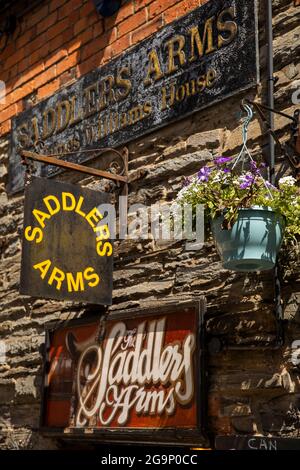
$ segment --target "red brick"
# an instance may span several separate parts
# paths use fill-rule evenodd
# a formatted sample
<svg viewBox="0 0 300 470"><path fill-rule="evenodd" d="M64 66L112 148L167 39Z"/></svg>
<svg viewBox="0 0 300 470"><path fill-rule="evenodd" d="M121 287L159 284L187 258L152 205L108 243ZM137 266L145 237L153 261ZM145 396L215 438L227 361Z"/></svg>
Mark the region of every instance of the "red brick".
<svg viewBox="0 0 300 470"><path fill-rule="evenodd" d="M35 64L35 63L45 59L48 55L49 51L49 44L48 44L44 46L46 47L40 48L38 49L29 56L29 65L31 65Z"/></svg>
<svg viewBox="0 0 300 470"><path fill-rule="evenodd" d="M99 16L96 9L94 4L93 1L90 1L88 2L80 8L80 16L81 18L86 17L91 13L93 13L96 17L100 17ZM82 1L81 4L82 6Z"/></svg>
<svg viewBox="0 0 300 470"><path fill-rule="evenodd" d="M65 4L67 0L50 0L49 11L51 12L60 8L61 7ZM72 0L68 0L68 3L71 3Z"/></svg>
<svg viewBox="0 0 300 470"><path fill-rule="evenodd" d="M149 22L132 32L131 39L132 37L132 44L134 44L140 41L149 36L160 29L163 25L163 20L162 16L158 16L151 21Z"/></svg>
<svg viewBox="0 0 300 470"><path fill-rule="evenodd" d="M6 61L12 54L14 54L17 49L16 50L15 44L12 40L5 48L1 53L1 61L2 63ZM2 48L2 43L0 40L0 45Z"/></svg>
<svg viewBox="0 0 300 470"><path fill-rule="evenodd" d="M93 37L95 38L99 36L103 33L104 29L103 22L100 22L100 21L94 25L93 28Z"/></svg>
<svg viewBox="0 0 300 470"><path fill-rule="evenodd" d="M57 23L58 16L57 11L55 11L51 14L46 16L46 18L37 24L37 33L38 35L49 29L53 24Z"/></svg>
<svg viewBox="0 0 300 470"><path fill-rule="evenodd" d="M26 22L27 28L31 28L31 27L40 22L46 18L48 14L49 8L48 4L47 4L44 6L39 5L34 13L31 10L27 15L27 20Z"/></svg>
<svg viewBox="0 0 300 470"><path fill-rule="evenodd" d="M37 64L29 69L24 73L20 76L18 78L15 82L14 85L14 89L15 89L21 86L22 84L27 82L38 75L44 71L44 62Z"/></svg>
<svg viewBox="0 0 300 470"><path fill-rule="evenodd" d="M80 33L82 31L87 28L88 24L87 19L86 17L82 18L81 18L75 23L74 28L74 35L76 35Z"/></svg>
<svg viewBox="0 0 300 470"><path fill-rule="evenodd" d="M60 87L75 81L77 77L76 71L76 67L74 67L63 73L59 78Z"/></svg>
<svg viewBox="0 0 300 470"><path fill-rule="evenodd" d="M29 82L24 84L23 85L16 88L11 94L11 99L14 101L12 102L16 102L23 99L25 97L30 94L34 91L34 87L33 82Z"/></svg>
<svg viewBox="0 0 300 470"><path fill-rule="evenodd" d="M45 68L47 68L55 63L60 61L62 59L67 56L67 51L64 49L60 49L49 57L47 59L45 62Z"/></svg>
<svg viewBox="0 0 300 470"><path fill-rule="evenodd" d="M3 122L9 119L17 113L17 107L15 103L14 103L0 112L0 122Z"/></svg>
<svg viewBox="0 0 300 470"><path fill-rule="evenodd" d="M5 62L5 68L8 69L9 69L15 65L22 61L22 60L25 56L25 48L23 47L10 56Z"/></svg>
<svg viewBox="0 0 300 470"><path fill-rule="evenodd" d="M130 33L129 33L111 44L112 54L114 57L118 55L125 50L130 47L131 43Z"/></svg>
<svg viewBox="0 0 300 470"><path fill-rule="evenodd" d="M50 52L52 52L59 48L63 48L67 50L69 49L69 43L72 42L72 43L77 42L77 36L75 39L73 31L73 26L70 26L70 27L66 29L60 34L54 38L50 41L50 49L49 47Z"/></svg>
<svg viewBox="0 0 300 470"><path fill-rule="evenodd" d="M111 59L112 55L112 53L111 46L108 45L107 47L98 53L93 55L86 60L87 61L82 62L77 66L78 76L81 76L86 74L92 70L99 67L100 66L104 63Z"/></svg>
<svg viewBox="0 0 300 470"><path fill-rule="evenodd" d="M70 23L68 18L64 18L66 19L60 21L54 25L48 30L47 35L48 40L50 40L57 36L68 28Z"/></svg>
<svg viewBox="0 0 300 470"><path fill-rule="evenodd" d="M33 39L36 33L36 26L25 32L17 39L16 44L17 49L21 48L22 47L28 43L29 41Z"/></svg>
<svg viewBox="0 0 300 470"><path fill-rule="evenodd" d="M180 17L185 15L190 11L195 8L199 6L199 0L184 0L178 4L166 10L163 14L164 20L166 24L167 24L175 20Z"/></svg>
<svg viewBox="0 0 300 470"><path fill-rule="evenodd" d="M29 57L25 57L19 64L18 62L18 74L20 74L24 72L29 66Z"/></svg>
<svg viewBox="0 0 300 470"><path fill-rule="evenodd" d="M67 47L68 43L73 40L74 40L73 28L71 27L67 29L62 33L62 40L61 47Z"/></svg>
<svg viewBox="0 0 300 470"><path fill-rule="evenodd" d="M2 136L10 132L11 130L11 120L7 120L9 121L1 122L0 125L0 135L2 135Z"/></svg>
<svg viewBox="0 0 300 470"><path fill-rule="evenodd" d="M30 55L35 51L44 47L46 43L48 43L46 39L45 40L45 35L40 35L30 42L26 48L26 55Z"/></svg>
<svg viewBox="0 0 300 470"><path fill-rule="evenodd" d="M77 52L74 52L74 53L67 57L57 64L56 68L56 72L57 76L58 76L67 70L73 67L77 64L77 59L78 55Z"/></svg>
<svg viewBox="0 0 300 470"><path fill-rule="evenodd" d="M148 5L155 0L134 0L134 11L136 12L141 9Z"/></svg>
<svg viewBox="0 0 300 470"><path fill-rule="evenodd" d="M88 25L87 28L91 28L92 27L98 23L99 23L99 20L101 20L97 14L90 14L87 18Z"/></svg>
<svg viewBox="0 0 300 470"><path fill-rule="evenodd" d="M164 11L168 8L174 5L179 3L180 0L162 0L164 1L159 0L155 0L148 8L149 15L149 19L151 19L158 15Z"/></svg>
<svg viewBox="0 0 300 470"><path fill-rule="evenodd" d="M55 78L56 78L56 73L55 66L52 66L52 67L42 73L35 78L33 82L34 89L36 89L36 90L48 82L49 82Z"/></svg>
<svg viewBox="0 0 300 470"><path fill-rule="evenodd" d="M134 15L134 8L133 1L131 0L129 2L125 3L115 15L109 18L105 18L104 20L105 26L105 30L111 29L113 26L118 24L125 20L127 18Z"/></svg>
<svg viewBox="0 0 300 470"><path fill-rule="evenodd" d="M60 19L64 18L70 14L70 11L74 11L75 10L79 7L82 6L82 0L73 0L69 1L61 7L60 7L58 11L58 15L59 19Z"/></svg>
<svg viewBox="0 0 300 470"><path fill-rule="evenodd" d="M108 46L104 48L101 52L102 57L100 59L100 66L101 66L106 63L110 60L111 60L113 56L112 49L112 48L109 44Z"/></svg>
<svg viewBox="0 0 300 470"><path fill-rule="evenodd" d="M83 62L87 59L94 54L96 54L104 47L99 47L99 45L97 41L91 41L82 48L80 52L80 61Z"/></svg>
<svg viewBox="0 0 300 470"><path fill-rule="evenodd" d="M137 28L146 22L146 9L142 9L142 10L138 12L118 25L118 36L120 37L129 32Z"/></svg>
<svg viewBox="0 0 300 470"><path fill-rule="evenodd" d="M37 94L38 99L41 100L49 96L50 96L58 90L60 86L59 80L57 79L56 79L51 82L39 88Z"/></svg>

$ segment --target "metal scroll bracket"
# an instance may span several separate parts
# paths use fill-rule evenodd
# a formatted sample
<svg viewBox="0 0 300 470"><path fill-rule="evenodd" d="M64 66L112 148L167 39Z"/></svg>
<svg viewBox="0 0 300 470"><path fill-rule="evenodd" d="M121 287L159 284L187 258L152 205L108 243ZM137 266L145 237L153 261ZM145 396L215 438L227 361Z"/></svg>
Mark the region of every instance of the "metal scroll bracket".
<svg viewBox="0 0 300 470"><path fill-rule="evenodd" d="M115 154L123 161L123 167L121 170L121 174L117 174L112 172L102 170L71 162L56 157L58 157L70 155L70 153L56 155L45 155L30 151L24 150L20 150L20 155L22 159L22 163L27 167L30 173L32 169L32 163L27 160L36 161L44 164L58 167L69 170L75 171L97 177L103 178L117 182L117 184L124 183L123 194L128 194L128 159L129 153L127 147L124 147L122 152L112 148L92 149L94 150L79 151L82 153L94 152L98 156L110 152Z"/></svg>
<svg viewBox="0 0 300 470"><path fill-rule="evenodd" d="M278 145L283 155L288 162L292 170L293 170L298 181L300 180L300 109L297 109L292 116L280 111L266 106L260 103L245 99L244 102L253 106L257 112L259 117L263 124L267 133L271 134L274 140ZM285 117L291 121L290 130L290 140L288 143L282 144L274 131L271 126L263 111L268 111L281 116ZM271 173L274 174L274 168L271 168Z"/></svg>

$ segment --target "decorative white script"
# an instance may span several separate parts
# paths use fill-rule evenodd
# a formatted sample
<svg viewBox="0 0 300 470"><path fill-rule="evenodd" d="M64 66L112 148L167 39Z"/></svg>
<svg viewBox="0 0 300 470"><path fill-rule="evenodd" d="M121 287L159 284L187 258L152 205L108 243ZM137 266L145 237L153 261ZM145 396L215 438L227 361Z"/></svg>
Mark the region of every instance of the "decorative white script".
<svg viewBox="0 0 300 470"><path fill-rule="evenodd" d="M194 333L188 334L182 342L177 341L164 346L166 321L166 317L161 319L140 323L137 329L128 331L124 322L117 322L109 332L104 349L98 344L91 345L83 351L79 359L77 374L77 385L78 407L76 415L76 426L86 426L91 419L97 417L103 426L109 426L114 419L120 425L125 425L130 417L130 412L134 409L137 415L145 416L150 415L156 416L164 413L168 416L175 413L177 405L186 405L191 401L194 395L193 356L196 342Z"/></svg>

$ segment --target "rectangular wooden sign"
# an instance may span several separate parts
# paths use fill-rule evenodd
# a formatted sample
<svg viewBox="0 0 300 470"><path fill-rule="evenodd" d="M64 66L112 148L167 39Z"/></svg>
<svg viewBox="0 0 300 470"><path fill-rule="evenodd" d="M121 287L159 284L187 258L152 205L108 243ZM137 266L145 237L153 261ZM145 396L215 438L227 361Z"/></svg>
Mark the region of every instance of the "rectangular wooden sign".
<svg viewBox="0 0 300 470"><path fill-rule="evenodd" d="M13 119L9 179L9 192L16 192L23 188L24 170L18 153L19 149L33 150L43 154L61 154L67 152L77 152L71 156L65 157L74 162L82 162L87 160L86 154L79 152L83 150L104 147L116 147L199 110L212 105L234 94L253 86L257 83L257 43L256 0L211 0L187 15L170 24L102 67L95 70L79 79L76 83L62 90ZM40 170L44 176L52 176L58 170L43 166Z"/></svg>
<svg viewBox="0 0 300 470"><path fill-rule="evenodd" d="M93 304L110 305L112 301L113 246L110 237L109 226L105 222L101 205L109 202L109 195L75 185L37 177L32 177L30 184L25 187L24 227L22 255L20 293L35 297L88 302Z"/></svg>
<svg viewBox="0 0 300 470"><path fill-rule="evenodd" d="M134 310L111 316L104 324L100 320L79 320L54 328L49 327L46 334L47 356L45 367L44 398L42 417L43 431L73 437L81 435L93 438L100 435L105 440L120 440L134 442L146 441L171 442L178 444L191 443L204 444L205 439L202 433L204 422L203 409L206 405L202 379L204 374L203 356L202 323L204 308L203 300L175 306L162 307L146 311Z"/></svg>

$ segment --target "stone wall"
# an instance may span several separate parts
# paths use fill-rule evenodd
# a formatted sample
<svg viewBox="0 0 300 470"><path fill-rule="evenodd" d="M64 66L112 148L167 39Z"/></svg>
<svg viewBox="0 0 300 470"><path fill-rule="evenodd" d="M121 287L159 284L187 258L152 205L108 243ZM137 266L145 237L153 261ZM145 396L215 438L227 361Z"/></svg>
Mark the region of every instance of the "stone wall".
<svg viewBox="0 0 300 470"><path fill-rule="evenodd" d="M206 295L208 303L206 322L208 341L216 337L223 343L223 349L217 353L210 348L208 363L209 431L212 435L254 433L297 437L300 433L300 370L291 363L292 342L300 338L300 273L296 271L283 282L284 330L284 344L273 347L279 332L274 313L274 281L272 273L256 274L237 274L222 269L218 256L209 238L201 251L185 251L184 243L178 242L163 245L150 240L135 243L127 241L116 242L113 302L112 310L160 304L164 300L184 300ZM7 135L4 131L0 143L0 287L0 339L6 347L6 359L0 366L0 448L38 449L57 448L60 443L50 439L45 439L38 434L42 359L41 350L44 340L44 324L52 320L76 318L95 314L95 309L69 302L37 300L19 295L20 256L23 209L23 195L8 197L6 190L9 152ZM245 96L257 99L265 97L266 55L264 13L262 4L260 10L260 57L262 85L252 92L232 98L134 142L129 145L130 157L129 168L130 174L143 168L143 176L129 186L129 202L149 205L159 201L171 201L182 184L183 176L193 175L201 165L222 153L230 154L238 151L241 141L240 100ZM296 107L292 103L292 94L300 85L299 50L300 46L299 9L290 0L275 0L274 5L274 51L277 82L275 95L277 108L291 115ZM251 125L249 145L256 155L266 145L259 122L255 119ZM83 179L73 174L62 174L60 178L94 188L102 188L110 185L88 178ZM279 138L283 141L288 140L288 120L276 116L275 123ZM287 171L286 163L279 156L278 170ZM152 5L159 9L161 2L153 1Z"/></svg>

